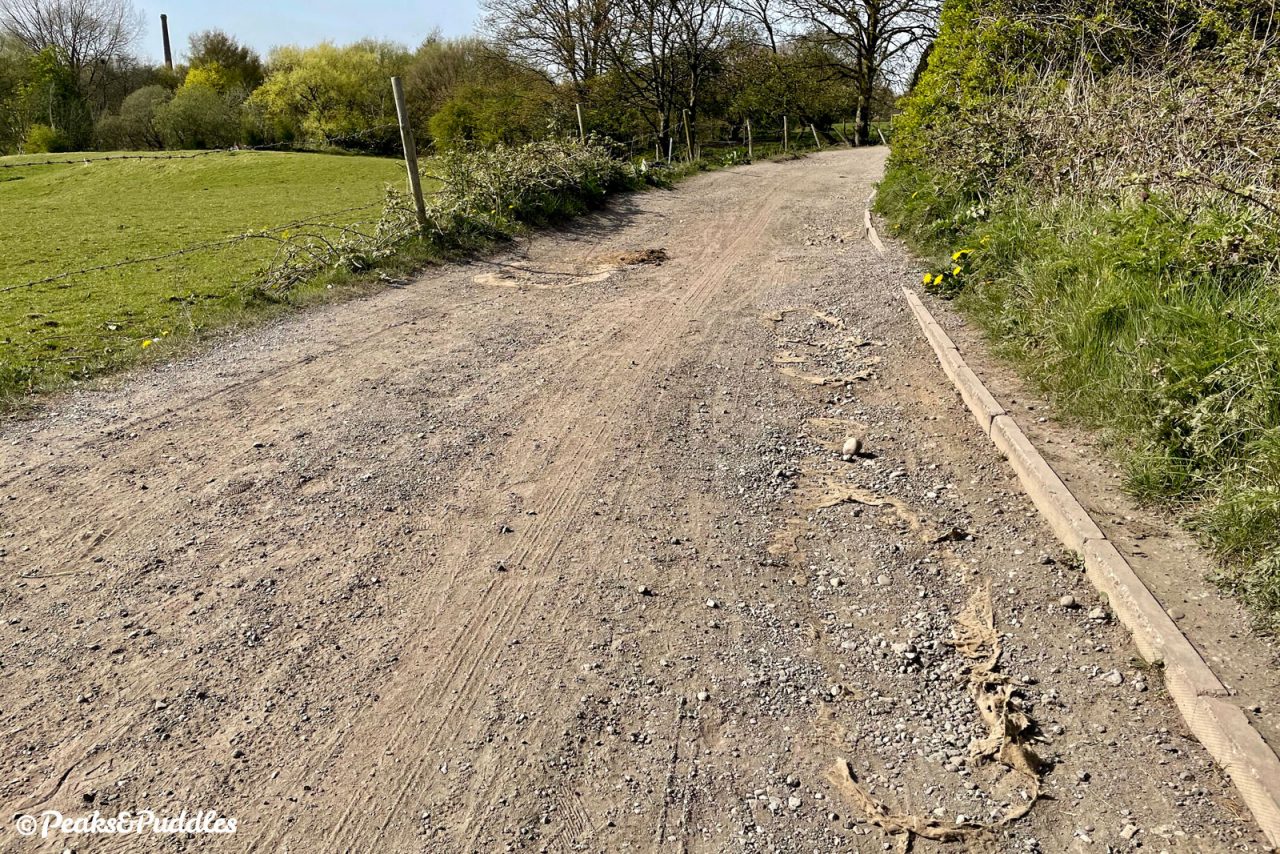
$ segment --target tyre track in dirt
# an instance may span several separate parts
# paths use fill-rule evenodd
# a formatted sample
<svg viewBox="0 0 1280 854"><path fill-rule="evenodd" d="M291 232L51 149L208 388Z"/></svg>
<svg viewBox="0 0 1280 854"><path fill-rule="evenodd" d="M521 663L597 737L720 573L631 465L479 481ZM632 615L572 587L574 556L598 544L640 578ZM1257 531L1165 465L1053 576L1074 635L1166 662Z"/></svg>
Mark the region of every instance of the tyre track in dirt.
<svg viewBox="0 0 1280 854"><path fill-rule="evenodd" d="M578 424L572 424L558 454L573 461L561 474L554 475L545 493L532 503L549 508L541 513L533 535L511 554L509 565L517 571L528 567L534 577L554 560L565 542L570 519L577 518L597 481L597 470L603 462L608 441L619 429L618 419L634 395L633 386L619 383L619 375L632 365L639 376L661 368L652 363L663 353L670 362L672 351L666 346L675 327L671 314L698 315L717 286L726 285L725 274L742 259L742 248L759 236L773 208L767 200L742 227L730 229L739 235L715 259L668 313L654 311L653 299L639 305L640 325L631 327L627 344L620 351L591 347L594 356L576 369L589 377L599 377L598 382L580 389L579 399L559 400L547 417L560 422L567 413L582 413L590 406L603 407L598 428L581 438ZM478 647L450 651L449 657L472 663L459 684L452 677L432 692L439 696L458 696L439 722L426 723L437 734L422 744L421 753L433 757L440 749L439 737L449 738L459 731L461 721L473 715L482 685L476 683L481 664L490 661L496 639L510 634L519 624L516 608L528 609L530 591L524 598L513 594L497 604L486 602L475 612L481 621L499 626L486 634ZM427 758L405 776L385 808L385 819L376 834L386 834L388 822L403 811L405 795L422 785L424 775L434 766ZM363 810L353 805L341 814L333 836L326 839L326 847L344 851L355 842L362 828L347 826L351 816L365 817L376 796L366 795ZM408 720L429 690L425 689L401 711L380 710L372 726L379 729L388 715ZM417 738L402 727L392 739L391 751L399 751L402 738ZM550 623L562 626L569 615L567 608L556 609ZM536 433L545 432L548 424L535 422L530 428ZM468 848L477 843L465 824L459 833L469 835ZM665 304L674 293L660 292L657 299ZM470 821L476 833L482 829L483 822ZM621 318L624 322L637 320L634 312ZM604 402L599 399L599 389L606 390ZM481 792L492 786L482 782ZM489 614L500 608L496 618Z"/></svg>

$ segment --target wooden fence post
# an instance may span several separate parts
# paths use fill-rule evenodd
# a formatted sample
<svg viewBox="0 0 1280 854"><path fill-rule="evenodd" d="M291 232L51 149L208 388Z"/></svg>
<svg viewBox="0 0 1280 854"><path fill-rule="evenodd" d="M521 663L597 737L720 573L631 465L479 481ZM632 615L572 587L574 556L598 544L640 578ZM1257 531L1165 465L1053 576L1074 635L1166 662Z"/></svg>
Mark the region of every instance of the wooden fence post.
<svg viewBox="0 0 1280 854"><path fill-rule="evenodd" d="M816 147L820 151L822 150L822 146L816 131L815 125L812 122L810 126L814 138Z"/></svg>
<svg viewBox="0 0 1280 854"><path fill-rule="evenodd" d="M690 163L694 160L694 154L691 139L691 133L689 119L689 112L687 108L682 110L682 116L686 139L687 153L687 157Z"/></svg>
<svg viewBox="0 0 1280 854"><path fill-rule="evenodd" d="M575 105L580 133L580 141L585 145L586 139L581 103L576 103Z"/></svg>
<svg viewBox="0 0 1280 854"><path fill-rule="evenodd" d="M785 153L789 151L788 122L787 116L783 115L783 152Z"/></svg>
<svg viewBox="0 0 1280 854"><path fill-rule="evenodd" d="M406 105L401 79L393 76L391 80L411 192L414 198L417 219L421 229L425 230L427 225L426 211L418 167L415 141Z"/></svg>
<svg viewBox="0 0 1280 854"><path fill-rule="evenodd" d="M745 124L747 137L748 159L753 161L753 156L752 133L750 120L748 118Z"/></svg>

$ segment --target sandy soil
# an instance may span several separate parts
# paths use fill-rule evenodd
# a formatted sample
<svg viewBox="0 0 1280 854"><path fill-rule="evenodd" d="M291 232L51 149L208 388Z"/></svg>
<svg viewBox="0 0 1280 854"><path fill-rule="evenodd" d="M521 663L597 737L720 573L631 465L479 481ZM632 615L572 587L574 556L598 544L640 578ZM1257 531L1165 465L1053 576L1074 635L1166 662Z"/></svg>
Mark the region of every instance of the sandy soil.
<svg viewBox="0 0 1280 854"><path fill-rule="evenodd" d="M0 660L1 798L8 813L214 810L239 819L236 835L20 839L9 824L0 833L4 850L454 851L896 851L904 837L875 827L867 809L969 829L958 844L917 840L915 851L1261 851L1254 826L1078 570L1021 494L1010 471L956 400L899 296L916 267L896 249L882 258L861 239L863 203L883 166L883 151L862 149L707 174L670 191L639 194L489 261L449 267L367 299L309 312L109 390L63 397L41 416L0 431ZM959 646L967 603L991 603L1000 664L980 682L1013 691L1011 737L1044 761L1034 776L973 757L986 733L971 687L983 664ZM847 436L863 439L861 456L840 458Z"/></svg>

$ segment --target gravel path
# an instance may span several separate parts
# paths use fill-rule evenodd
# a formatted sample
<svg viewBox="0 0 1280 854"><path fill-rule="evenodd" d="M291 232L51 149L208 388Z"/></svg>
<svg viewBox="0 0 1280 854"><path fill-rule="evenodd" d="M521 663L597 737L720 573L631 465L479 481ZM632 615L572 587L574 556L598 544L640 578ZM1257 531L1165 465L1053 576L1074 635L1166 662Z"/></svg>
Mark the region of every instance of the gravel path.
<svg viewBox="0 0 1280 854"><path fill-rule="evenodd" d="M63 397L44 415L0 432L0 519L3 802L9 813L208 809L239 819L235 837L148 838L148 848L248 851L895 851L903 839L874 826L838 760L847 760L866 796L892 813L945 827L995 824L957 844L917 840L915 851L1261 851L1250 821L1068 555L1063 555L1000 458L963 411L900 298L910 259L876 254L861 238L863 205L884 164L873 148L705 174L672 191L639 194L489 261L449 267L366 299L311 311L106 391ZM1036 780L973 756L970 745L987 734L971 689L980 664L953 644L966 604L988 602L1020 726L1009 730L1044 762ZM140 850L136 838L72 840L77 851ZM62 850L66 838L23 843L5 826L0 842L8 850ZM848 437L862 439L858 455L841 456Z"/></svg>

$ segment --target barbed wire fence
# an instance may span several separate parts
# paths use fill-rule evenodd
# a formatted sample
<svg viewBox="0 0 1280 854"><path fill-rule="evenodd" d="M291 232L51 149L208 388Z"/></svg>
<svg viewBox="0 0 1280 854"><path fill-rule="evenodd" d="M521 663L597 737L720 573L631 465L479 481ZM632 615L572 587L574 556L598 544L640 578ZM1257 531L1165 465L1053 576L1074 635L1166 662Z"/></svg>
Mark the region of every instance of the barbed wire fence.
<svg viewBox="0 0 1280 854"><path fill-rule="evenodd" d="M323 147L301 145L295 141L286 141L256 145L236 145L187 153L110 154L101 156L58 159L27 160L11 163L0 163L0 169L10 169L29 168L54 165L90 165L101 162L124 161L152 161L187 160L219 155L269 151L324 153L328 149L340 148L351 142L367 140L379 132L397 128L397 123L387 123L344 135L326 136L323 141Z"/></svg>

